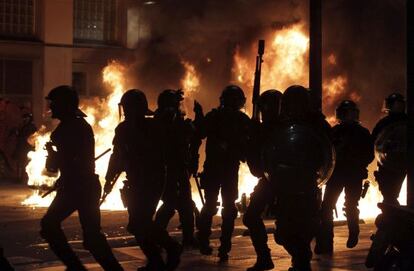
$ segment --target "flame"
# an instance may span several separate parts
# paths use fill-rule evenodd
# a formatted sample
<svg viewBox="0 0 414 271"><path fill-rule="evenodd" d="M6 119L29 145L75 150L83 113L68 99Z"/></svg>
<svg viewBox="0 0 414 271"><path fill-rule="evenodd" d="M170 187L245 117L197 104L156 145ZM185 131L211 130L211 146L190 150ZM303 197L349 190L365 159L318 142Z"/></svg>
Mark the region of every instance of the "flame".
<svg viewBox="0 0 414 271"><path fill-rule="evenodd" d="M114 136L114 130L119 122L118 109L118 104L125 89L126 81L125 77L126 67L118 62L112 61L102 70L103 82L110 86L112 91L108 97L104 99L94 99L90 101L82 101L81 108L88 116L86 119L93 129L95 136L95 152L97 156L108 148L112 146L111 142ZM26 168L29 178L28 184L39 186L43 185L52 186L56 177L48 177L44 169L47 153L43 148L46 142L49 141L51 131L49 131L44 126L34 135L35 143L35 151L29 152L28 156L30 161ZM118 181L111 194L107 197L106 201L102 204L101 209L116 210L124 209L120 196L119 189L122 185L122 181ZM39 190L35 192L21 204L37 207L45 207L49 206L54 197L53 193L45 198L41 198ZM96 172L100 177L102 185L105 181L104 178L109 160L110 155L107 154L95 162ZM119 178L122 180L123 176Z"/></svg>
<svg viewBox="0 0 414 271"><path fill-rule="evenodd" d="M261 79L261 90L275 88L282 91L291 85L295 84L308 85L308 66L309 40L302 24L297 24L287 28L283 28L272 33L266 49L263 59ZM247 57L243 56L239 48L237 48L233 59L234 63L232 71L234 81L247 89L252 89L254 80L255 60L252 56L256 55L256 44L254 44ZM324 105L330 107L334 106L346 93L346 89L348 86L348 77L344 74L323 81ZM377 203L382 201L382 197L377 185L374 181L370 187L365 198L360 200L360 218L374 218L381 212L377 207ZM251 175L246 166L242 165L239 172L239 200L242 193L249 194L257 183L257 179ZM338 218L335 220L342 220L346 219L342 211L344 200L344 193L343 191L337 202ZM355 90L346 95L357 103L361 98ZM328 65L337 65L337 58L333 53L328 56ZM399 197L401 205L406 202L406 193L404 189L405 183ZM335 125L337 121L334 115L328 115L327 120L331 125ZM372 174L373 170L372 168L369 173Z"/></svg>
<svg viewBox="0 0 414 271"><path fill-rule="evenodd" d="M246 163L242 163L240 166L239 173L239 195L238 200L241 200L242 195L245 194L248 196L252 193L254 189L258 182L258 178L257 178L251 174L249 169Z"/></svg>
<svg viewBox="0 0 414 271"><path fill-rule="evenodd" d="M309 39L305 33L303 25L299 24L279 30L270 35L270 48L267 48L262 69L262 89L276 88L282 90L293 84L307 85ZM126 67L118 62L112 61L102 70L103 82L109 86L112 91L106 99L95 99L88 101L83 101L81 108L88 116L87 121L93 128L95 134L96 148L96 154L98 155L111 146L114 130L119 121L118 110L118 104L126 85ZM50 137L51 130L44 126L31 138L35 143L35 151L28 153L30 161L26 169L29 176L28 184L38 186L44 185L51 186L57 176L48 176L43 169L47 154L43 147ZM243 57L239 49L234 56L233 76L235 81L245 87L253 87L253 74L255 63L248 58ZM375 205L383 199L377 186L372 184L365 198L360 201L360 218L374 218L380 211ZM324 82L325 104L332 103L344 94L349 79L343 74ZM181 82L186 97L193 96L198 90L200 83L199 76L194 65L186 61L181 61L186 71ZM241 164L239 175L239 200L244 192L248 196L253 190L258 181L255 177L251 175L246 164ZM123 184L119 180L116 186L101 208L111 210L119 210L124 209L120 198L119 189ZM36 207L47 207L53 199L53 193L45 198L40 198L40 191L36 191L21 204ZM102 183L109 159L109 154L96 161L96 171L99 175ZM342 212L342 208L344 201L344 192L337 201L338 219L345 219ZM406 180L399 198L401 204L406 204ZM335 55L331 54L327 61L332 65L336 65ZM355 90L349 97L359 102L360 97ZM199 208L201 205L201 199L193 193L193 198ZM335 117L331 116L327 119L333 122Z"/></svg>
<svg viewBox="0 0 414 271"><path fill-rule="evenodd" d="M193 65L189 62L183 60L182 62L181 62L185 69L185 73L184 77L181 81L181 84L185 94L185 96L191 96L197 91L200 84L199 76L197 72L196 71L195 66Z"/></svg>
<svg viewBox="0 0 414 271"><path fill-rule="evenodd" d="M297 24L290 27L275 31L268 39L267 46L263 59L262 69L261 86L262 90L274 88L282 90L293 84L298 84L307 85L308 79L308 63L307 59L309 47L309 39L304 31L305 27L303 24ZM233 76L235 81L245 87L252 88L254 80L255 61L252 56L257 49L253 46L247 59L241 55L239 48L235 52L234 59Z"/></svg>
<svg viewBox="0 0 414 271"><path fill-rule="evenodd" d="M360 218L374 218L381 213L381 210L377 207L377 203L382 202L383 198L376 182L374 183L371 182L370 187L364 199L361 198L359 202ZM336 206L338 214L338 217L334 220L347 220L342 209L344 207L345 199L345 195L343 191L338 199ZM399 195L398 200L401 205L406 205L407 203L406 194L407 196L407 178L406 176Z"/></svg>

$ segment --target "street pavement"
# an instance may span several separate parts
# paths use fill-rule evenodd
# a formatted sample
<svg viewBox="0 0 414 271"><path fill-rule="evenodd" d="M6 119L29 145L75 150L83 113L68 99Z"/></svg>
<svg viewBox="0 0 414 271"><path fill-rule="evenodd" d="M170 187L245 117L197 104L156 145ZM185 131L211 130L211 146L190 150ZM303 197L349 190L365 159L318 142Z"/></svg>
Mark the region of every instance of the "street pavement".
<svg viewBox="0 0 414 271"><path fill-rule="evenodd" d="M31 270L54 271L66 270L64 266L59 262L39 235L39 222L46 210L45 208L33 208L21 206L20 202L32 192L22 185L0 184L0 245L4 248L6 256L16 270ZM208 271L221 270L225 271L232 270L244 270L254 264L256 257L253 247L240 218L237 219L229 262L225 264L219 264L216 255L219 244L220 226L220 217L215 217L213 225L212 244L215 250L213 256L204 256L199 254L198 250L194 249L184 251L181 263L177 270L191 270ZM346 249L347 229L345 223L339 223L335 228L335 253L331 256L324 256L314 255L312 262L313 270L329 271L350 270L368 270L364 266L365 257L370 245L370 236L376 230L373 221L368 221L361 225L360 242L353 250ZM140 249L136 246L133 237L124 229L127 222L127 215L125 211L102 211L102 227L117 258L121 263L125 270L134 270L145 264L145 258ZM94 261L88 252L82 248L82 235L77 215L75 213L63 223L64 230L70 243L85 265L90 270L102 270ZM269 232L269 244L274 262L276 266L274 270L287 270L290 266L290 257L283 248L275 243L271 232L274 227L273 220L266 220L265 224ZM169 232L176 240L181 240L181 234L177 228L178 220L175 216L169 226Z"/></svg>

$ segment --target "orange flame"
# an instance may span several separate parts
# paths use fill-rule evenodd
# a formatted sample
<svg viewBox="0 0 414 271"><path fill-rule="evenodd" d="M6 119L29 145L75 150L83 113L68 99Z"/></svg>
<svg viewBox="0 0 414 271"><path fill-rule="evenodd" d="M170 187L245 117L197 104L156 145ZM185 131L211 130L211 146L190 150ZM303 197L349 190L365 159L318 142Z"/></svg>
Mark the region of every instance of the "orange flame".
<svg viewBox="0 0 414 271"><path fill-rule="evenodd" d="M197 72L196 71L195 66L193 65L189 62L183 60L182 62L181 62L185 69L185 73L184 77L181 81L182 87L186 96L191 96L196 92L198 91L198 88L200 84L199 76Z"/></svg>
<svg viewBox="0 0 414 271"><path fill-rule="evenodd" d="M286 89L289 85L298 84L307 85L308 79L308 64L307 59L309 47L309 39L304 32L304 25L300 24L296 25L276 31L271 35L269 44L266 49L263 59L261 83L261 89L269 89L273 88L281 90ZM253 47L248 59L241 56L240 51L236 50L234 57L233 77L236 82L250 88L253 87L255 63L251 57L257 48Z"/></svg>
<svg viewBox="0 0 414 271"><path fill-rule="evenodd" d="M307 85L308 79L308 66L307 61L309 46L309 40L304 31L304 26L299 24L272 33L270 47L266 51L262 72L262 89L275 88L283 90L290 85L295 84ZM116 61L112 61L103 69L103 81L111 87L112 92L106 99L84 102L81 108L88 115L87 120L94 128L96 143L96 155L110 147L115 127L118 123L118 103L125 89L126 81L125 77L126 67ZM34 137L36 150L28 155L31 160L26 169L29 176L29 185L51 185L55 178L46 175L43 170L47 154L43 148L44 144L49 140L50 131L43 127ZM254 60L244 58L238 49L234 57L234 65L233 70L234 80L245 87L253 87ZM349 79L344 75L340 75L330 80L324 82L325 104L335 102L344 93ZM379 212L376 204L382 200L376 185L372 185L365 199L360 201L361 218L374 218ZM195 66L185 61L181 61L186 71L181 83L186 95L191 96L198 90L200 82ZM239 200L243 193L250 194L257 183L257 179L251 175L246 164L242 164L239 173ZM117 186L107 199L102 208L113 210L123 209L118 188L123 184L119 181ZM48 206L53 198L53 194L43 200L39 195L39 191L35 191L23 204L31 206ZM106 155L96 162L96 171L101 177L102 183L110 155ZM399 198L401 205L406 202L405 194L406 184L404 184ZM344 201L344 194L342 193L337 203L337 209L341 211ZM327 60L332 65L336 65L335 55L331 54ZM361 97L354 91L349 96L357 102ZM198 207L201 205L198 195L193 195ZM344 219L342 212L338 212L340 219ZM334 121L333 115L330 120Z"/></svg>

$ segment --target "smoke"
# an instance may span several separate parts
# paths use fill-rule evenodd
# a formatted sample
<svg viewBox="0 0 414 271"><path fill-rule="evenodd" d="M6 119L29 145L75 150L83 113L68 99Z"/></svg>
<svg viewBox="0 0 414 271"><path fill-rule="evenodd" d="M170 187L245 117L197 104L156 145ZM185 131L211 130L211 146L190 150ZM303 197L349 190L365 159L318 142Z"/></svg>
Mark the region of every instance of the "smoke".
<svg viewBox="0 0 414 271"><path fill-rule="evenodd" d="M347 83L344 87L344 92L340 95L325 108L327 113L331 114L339 100L353 98L359 101L362 123L372 128L381 116L381 109L384 98L392 92L397 91L405 93L406 85L406 31L405 0L384 0L380 1L372 0L359 1L355 0L343 0L341 1L324 1L323 16L323 34L324 72L323 76L326 80L341 75L347 77ZM335 65L329 64L328 58L332 53L335 57Z"/></svg>
<svg viewBox="0 0 414 271"><path fill-rule="evenodd" d="M195 97L208 109L218 104L218 97L223 87L231 82L234 54L237 47L241 55L254 59L251 48L256 45L258 39L263 38L271 32L298 23L308 24L308 0L290 0L278 1L270 0L163 0L147 6L142 0L130 7L128 29L134 33L134 40L127 40L135 49L134 63L130 69L130 77L136 78L136 85L147 92L150 101L155 101L157 94L166 88L178 88L185 71L181 61L186 61L194 65L200 77L200 88ZM325 84L335 80L344 84L335 97L325 97L324 113L331 116L338 102L345 98L353 98L359 101L361 109L361 120L371 128L378 119L383 99L391 91L399 90L405 92L405 0L364 0L339 0L337 1L323 1L323 76ZM339 76L346 78L344 82L337 80Z"/></svg>
<svg viewBox="0 0 414 271"><path fill-rule="evenodd" d="M250 52L251 46L270 31L305 19L306 7L299 1L284 1L262 0L253 1L241 0L211 1L199 0L165 0L152 5L141 5L137 7L141 22L145 21L145 28L150 28L150 35L137 41L135 68L131 70L139 80L138 84L149 93L152 98L163 89L177 87L184 73L182 61L187 61L193 64L200 75L200 89L195 98L201 101L206 108L217 106L220 92L231 80L234 54L237 46L242 54ZM254 59L254 55L249 56Z"/></svg>

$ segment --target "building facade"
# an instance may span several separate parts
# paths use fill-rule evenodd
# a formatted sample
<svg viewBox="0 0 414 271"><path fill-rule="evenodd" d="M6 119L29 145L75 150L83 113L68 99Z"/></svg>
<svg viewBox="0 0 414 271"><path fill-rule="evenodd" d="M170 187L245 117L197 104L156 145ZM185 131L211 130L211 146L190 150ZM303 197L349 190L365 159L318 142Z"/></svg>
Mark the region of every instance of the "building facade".
<svg viewBox="0 0 414 271"><path fill-rule="evenodd" d="M111 60L115 59L125 61L132 57L133 53L128 36L128 12L134 4L132 0L0 0L0 98L28 108L33 112L36 123L40 124L46 108L44 98L50 89L58 85L67 84L73 85L77 89L81 96L99 96L104 95L101 73L103 67Z"/></svg>

